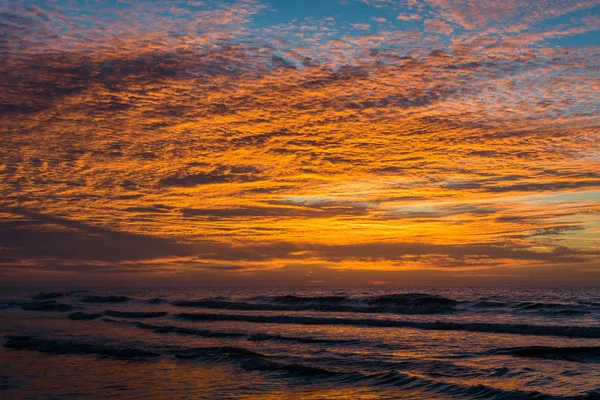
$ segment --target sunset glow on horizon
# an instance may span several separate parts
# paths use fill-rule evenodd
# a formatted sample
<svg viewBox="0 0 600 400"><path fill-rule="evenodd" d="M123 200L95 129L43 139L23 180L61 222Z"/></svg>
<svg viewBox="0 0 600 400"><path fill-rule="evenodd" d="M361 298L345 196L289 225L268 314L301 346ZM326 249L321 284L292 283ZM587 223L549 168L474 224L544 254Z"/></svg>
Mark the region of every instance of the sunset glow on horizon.
<svg viewBox="0 0 600 400"><path fill-rule="evenodd" d="M222 1L39 1L2 2L0 112L0 280L14 284L79 284L335 285L388 284L421 285L600 285L600 6L597 0L479 1L460 0Z"/></svg>

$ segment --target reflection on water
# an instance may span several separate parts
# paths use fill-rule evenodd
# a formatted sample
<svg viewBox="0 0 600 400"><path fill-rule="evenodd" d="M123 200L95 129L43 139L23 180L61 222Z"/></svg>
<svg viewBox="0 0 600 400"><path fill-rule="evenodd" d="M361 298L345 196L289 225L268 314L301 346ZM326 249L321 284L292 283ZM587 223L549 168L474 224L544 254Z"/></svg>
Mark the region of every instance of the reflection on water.
<svg viewBox="0 0 600 400"><path fill-rule="evenodd" d="M392 398L537 398L543 395L559 398L589 398L600 386L600 290L397 288L262 289L133 289L93 290L89 293L72 292L67 289L39 295L40 290L2 290L0 302L2 345L0 352L0 397L9 399L34 398L260 398L347 399Z"/></svg>

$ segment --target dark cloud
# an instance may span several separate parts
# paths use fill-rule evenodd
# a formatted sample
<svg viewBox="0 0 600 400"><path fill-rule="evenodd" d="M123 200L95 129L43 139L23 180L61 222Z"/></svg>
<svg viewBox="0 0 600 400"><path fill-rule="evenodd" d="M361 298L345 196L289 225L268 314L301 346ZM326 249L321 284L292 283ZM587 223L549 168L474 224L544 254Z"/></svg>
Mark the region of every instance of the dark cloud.
<svg viewBox="0 0 600 400"><path fill-rule="evenodd" d="M41 214L21 208L2 209L1 211L25 218L6 221L0 221L0 246L3 250L0 256L0 262L4 263L15 262L26 259L33 259L42 260L46 259L80 261L93 261L116 262L135 260L147 260L166 257L181 256L190 256L194 254L194 248L165 238L115 231L81 222L59 217Z"/></svg>
<svg viewBox="0 0 600 400"><path fill-rule="evenodd" d="M512 185L492 186L484 186L486 192L498 193L516 191L526 192L549 191L557 191L567 189L575 189L595 187L600 187L600 181L592 180L587 181L572 181L550 182L539 182L517 183Z"/></svg>
<svg viewBox="0 0 600 400"><path fill-rule="evenodd" d="M556 226L540 228L535 229L533 233L529 236L554 236L559 235L570 232L584 230L584 228L578 225L565 225L561 226Z"/></svg>
<svg viewBox="0 0 600 400"><path fill-rule="evenodd" d="M141 207L128 207L123 210L125 211L135 213L169 213L173 211L173 208L171 207L166 206L162 205L151 205L153 206Z"/></svg>
<svg viewBox="0 0 600 400"><path fill-rule="evenodd" d="M237 46L230 45L215 51L199 53L180 51L157 51L131 55L116 53L110 56L72 52L57 53L53 52L42 53L25 56L5 55L8 62L0 64L0 71L3 75L0 88L3 94L0 100L0 113L34 113L48 108L64 98L77 95L91 88L102 88L115 96L102 96L94 102L94 112L112 112L126 109L135 106L128 101L117 97L120 92L129 92L132 86L148 84L159 86L165 81L194 79L199 84L207 84L207 80L222 76L231 77L248 73L262 74L269 70L268 66L254 62ZM189 114L193 110L183 104L178 105L166 104L156 112L164 115L173 116ZM207 104L206 109L207 114L224 114L228 112L228 104Z"/></svg>
<svg viewBox="0 0 600 400"><path fill-rule="evenodd" d="M261 206L246 206L234 208L188 208L180 210L184 217L203 217L226 218L249 217L297 218L329 218L337 216L351 216L368 215L368 210L365 206L341 205L315 205L311 206L298 206L294 207L286 206L275 207Z"/></svg>
<svg viewBox="0 0 600 400"><path fill-rule="evenodd" d="M505 223L520 223L529 222L531 221L531 217L526 216L514 215L505 215L495 218L495 221Z"/></svg>
<svg viewBox="0 0 600 400"><path fill-rule="evenodd" d="M121 2L118 9L103 1L84 2L73 8L63 2L37 2L35 8L10 3L0 16L0 205L26 204L40 213L14 208L0 223L0 264L16 266L32 261L31 267L78 272L127 274L147 269L168 272L162 261L178 266L218 271L258 269L275 260L278 266L290 261L343 265L347 260L399 265L452 267L479 265L594 262L598 256L591 242L575 242L567 233L580 228L563 226L568 217L591 232L596 206L591 199L600 182L596 171L598 50L593 46L551 47L548 41L583 25L580 0L570 6L542 0L529 10L565 21L535 26L536 14L524 13L514 0L483 7L467 7L464 1L428 0L427 22L414 18L415 30L392 24L371 33L344 30L344 20L269 25L256 12L267 9L255 1L207 1L196 4L176 1L171 9L158 2ZM571 191L583 192L580 199L569 196L516 196L514 192ZM506 32L488 14L508 23ZM290 201L290 199L331 199L336 201Z"/></svg>
<svg viewBox="0 0 600 400"><path fill-rule="evenodd" d="M166 186L173 186L186 187L209 184L236 182L248 182L257 181L263 179L260 170L252 166L218 166L210 171L196 174L180 176L172 176L161 179L160 184Z"/></svg>

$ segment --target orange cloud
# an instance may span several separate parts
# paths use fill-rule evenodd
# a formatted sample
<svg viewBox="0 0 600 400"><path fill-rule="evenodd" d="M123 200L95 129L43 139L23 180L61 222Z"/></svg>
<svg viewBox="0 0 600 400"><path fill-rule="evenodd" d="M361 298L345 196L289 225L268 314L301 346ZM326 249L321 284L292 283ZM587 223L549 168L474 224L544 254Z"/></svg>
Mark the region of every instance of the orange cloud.
<svg viewBox="0 0 600 400"><path fill-rule="evenodd" d="M389 282L384 273L418 271L426 281L433 270L450 279L449 271L467 271L480 277L523 268L560 270L563 277L575 268L587 271L600 260L597 246L600 175L598 109L598 51L596 47L551 47L545 40L594 28L594 19L578 20L573 26L543 27L535 23L588 8L589 2L557 10L533 6L537 13L518 19L519 1L468 10L461 1L414 2L413 6L427 11L422 31L395 30L390 23L373 33L363 32L371 25L355 23L351 30L334 19L311 19L259 28L252 25L254 15L266 9L256 2L242 1L197 12L177 8L170 17L155 16L153 7L132 9L132 22L98 13L91 30L72 21L71 36L55 33L63 13L19 8L4 16L11 38L0 49L4 57L0 149L0 271L9 274L43 271L108 274L218 274L229 280L240 274L273 274L319 267L329 274L360 270L362 282ZM507 22L502 30L481 17L487 13Z"/></svg>

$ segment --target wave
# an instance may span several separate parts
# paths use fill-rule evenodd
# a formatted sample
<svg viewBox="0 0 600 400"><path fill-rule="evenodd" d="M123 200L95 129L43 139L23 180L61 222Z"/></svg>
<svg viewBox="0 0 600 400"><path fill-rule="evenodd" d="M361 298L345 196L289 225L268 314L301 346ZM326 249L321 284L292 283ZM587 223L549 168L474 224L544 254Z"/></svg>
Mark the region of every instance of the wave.
<svg viewBox="0 0 600 400"><path fill-rule="evenodd" d="M456 364L450 361L444 360L424 359L407 356L403 356L399 361L390 361L382 359L367 359L363 358L353 361L351 365L359 367L363 371L371 371L375 372L383 369L387 370L406 371L413 373L417 372L432 377L437 377L467 379L485 378L503 374L511 374L518 375L522 373L518 371L502 371L497 368L486 368Z"/></svg>
<svg viewBox="0 0 600 400"><path fill-rule="evenodd" d="M403 293L375 296L352 297L339 295L325 296L301 296L293 295L271 296L259 296L250 298L243 301L233 301L222 298L210 298L191 300L180 300L172 302L172 306L183 307L213 309L222 309L242 311L306 311L329 312L380 313L390 313L410 315L444 314L470 311L481 312L502 312L524 314L534 313L562 317L571 317L600 312L594 302L580 302L576 304L533 302L529 301L519 302L505 302L482 299L471 301L460 301L440 296L420 293Z"/></svg>
<svg viewBox="0 0 600 400"><path fill-rule="evenodd" d="M590 314L591 312L589 305L587 306L574 305L558 303L550 303L528 302L521 302L510 307L516 310L527 311L533 311L557 315L577 315Z"/></svg>
<svg viewBox="0 0 600 400"><path fill-rule="evenodd" d="M304 296L286 295L281 296L259 296L251 298L251 300L256 301L263 301L276 303L291 304L305 304L309 303L318 304L340 304L349 301L349 298L345 296Z"/></svg>
<svg viewBox="0 0 600 400"><path fill-rule="evenodd" d="M191 301L178 301L171 303L175 306L182 307L192 307L212 309L223 309L243 311L308 311L331 312L381 313L414 314L431 314L451 311L447 308L442 309L438 308L423 308L376 307L364 306L358 306L338 304L263 304L207 300L193 300Z"/></svg>
<svg viewBox="0 0 600 400"><path fill-rule="evenodd" d="M167 325L155 325L138 322L121 321L105 318L102 321L112 323L123 323L131 325L141 329L151 330L156 333L176 333L209 338L214 337L243 337L247 334L235 332L221 332L202 329L198 329L175 326Z"/></svg>
<svg viewBox="0 0 600 400"><path fill-rule="evenodd" d="M307 377L311 378L336 376L340 375L336 372L321 368L295 363L284 363L267 360L259 360L256 359L252 360L243 361L240 366L246 370L253 371L261 371L280 372L289 373L297 377Z"/></svg>
<svg viewBox="0 0 600 400"><path fill-rule="evenodd" d="M73 296L81 293L85 293L89 291L86 290L72 290L74 291L62 292L42 292L38 293L33 296L32 295L32 299L37 300L47 300L60 298L65 297Z"/></svg>
<svg viewBox="0 0 600 400"><path fill-rule="evenodd" d="M253 334L249 334L237 332L228 332L199 329L168 325L155 325L138 322L119 321L106 318L102 321L114 323L126 323L142 329L152 330L155 333L174 333L204 337L220 337L245 338L249 341L255 342L268 341L275 341L320 344L353 344L360 342L357 340L330 339L311 337L299 337L276 335L261 333Z"/></svg>
<svg viewBox="0 0 600 400"><path fill-rule="evenodd" d="M507 307L507 303L505 302L500 302L488 300L481 300L474 302L471 306L475 308L500 308Z"/></svg>
<svg viewBox="0 0 600 400"><path fill-rule="evenodd" d="M231 361L236 363L243 369L249 371L272 372L290 374L295 377L322 378L330 377L340 375L340 373L322 368L315 367L297 363L288 363L270 360L271 356L260 353L239 347L229 346L218 346L216 347L206 347L189 349L175 354L176 358L180 359L208 361Z"/></svg>
<svg viewBox="0 0 600 400"><path fill-rule="evenodd" d="M490 353L500 355L509 355L517 357L521 357L546 359L581 362L600 363L600 347L561 347L539 346L528 346L526 347L521 347L501 349L492 350Z"/></svg>
<svg viewBox="0 0 600 400"><path fill-rule="evenodd" d="M129 346L114 346L89 343L75 340L59 339L41 339L28 336L10 335L5 337L7 340L4 346L8 348L26 350L36 350L43 353L62 354L94 354L104 356L109 356L119 358L128 358L151 357L159 356L154 352Z"/></svg>
<svg viewBox="0 0 600 400"><path fill-rule="evenodd" d="M169 314L166 312L127 312L110 310L106 310L103 314L111 317L130 318L152 318L163 317Z"/></svg>
<svg viewBox="0 0 600 400"><path fill-rule="evenodd" d="M61 312L68 311L74 308L72 306L67 304L59 303L53 300L48 300L44 301L40 301L21 303L21 309L29 311L38 311Z"/></svg>
<svg viewBox="0 0 600 400"><path fill-rule="evenodd" d="M248 336L248 341L268 341L272 340L277 341L305 343L320 344L354 344L359 343L359 340L330 339L311 337L294 337L261 333L253 334Z"/></svg>
<svg viewBox="0 0 600 400"><path fill-rule="evenodd" d="M215 347L209 347L193 348L182 351L175 354L176 358L184 359L201 358L214 360L216 358L220 359L224 357L229 359L252 358L263 358L268 356L243 348L231 346L217 346Z"/></svg>
<svg viewBox="0 0 600 400"><path fill-rule="evenodd" d="M584 338L600 338L600 327L539 325L513 324L499 324L446 322L438 321L432 322L402 321L378 319L330 318L299 316L273 316L218 314L202 313L182 313L175 316L179 318L196 321L235 321L259 323L318 325L348 325L382 327L415 328L415 329L482 332L530 335L562 336Z"/></svg>
<svg viewBox="0 0 600 400"><path fill-rule="evenodd" d="M92 313L76 312L69 315L68 318L72 320L91 320L99 318L103 316L105 314L101 313Z"/></svg>
<svg viewBox="0 0 600 400"><path fill-rule="evenodd" d="M551 309L562 309L569 306L568 305L559 303L550 303L528 302L520 302L512 306L512 308L519 309L528 310Z"/></svg>
<svg viewBox="0 0 600 400"><path fill-rule="evenodd" d="M31 299L40 300L46 300L60 298L69 294L65 293L59 292L41 292L31 297L33 298Z"/></svg>
<svg viewBox="0 0 600 400"><path fill-rule="evenodd" d="M69 315L68 318L72 320L91 320L99 318L106 315L106 316L124 318L154 318L163 317L169 314L166 312L141 312L133 311L129 312L109 310L105 310L104 312L98 313L94 313L76 312Z"/></svg>
<svg viewBox="0 0 600 400"><path fill-rule="evenodd" d="M115 295L108 296L86 295L88 296L83 296L80 300L85 303L118 303L133 300L129 297L125 296L113 296Z"/></svg>
<svg viewBox="0 0 600 400"><path fill-rule="evenodd" d="M418 308L438 307L442 308L451 307L459 303L458 301L451 299L435 295L419 293L403 293L399 294L394 294L375 296L359 297L355 298L344 296L297 296L293 295L277 296L261 296L252 298L251 300L279 304L303 304L340 305L344 304L357 305L364 305L372 307Z"/></svg>
<svg viewBox="0 0 600 400"><path fill-rule="evenodd" d="M502 302L486 300L480 300L469 304L470 307L477 309L486 309L503 310L507 312L532 312L560 316L573 316L593 313L599 311L594 303L588 302L578 302L578 304L556 303L534 302L530 301L520 302Z"/></svg>
<svg viewBox="0 0 600 400"><path fill-rule="evenodd" d="M511 390L507 390L480 384L473 385L441 381L411 374L394 371L388 371L365 376L361 376L356 378L362 385L367 385L375 387L396 387L401 388L406 391L415 391L418 398L424 398L426 393L447 395L452 398L495 399L518 400L567 399L583 399L586 397L563 397L549 396L537 391Z"/></svg>
<svg viewBox="0 0 600 400"><path fill-rule="evenodd" d="M584 305L588 305L596 307L600 307L600 302L594 301L585 300L581 300L577 303Z"/></svg>
<svg viewBox="0 0 600 400"><path fill-rule="evenodd" d="M380 296L368 297L364 300L367 304L372 305L401 306L414 307L444 307L453 306L459 303L458 301L440 296L417 293L408 293L406 294L393 294Z"/></svg>
<svg viewBox="0 0 600 400"><path fill-rule="evenodd" d="M414 293L398 294L357 298L352 298L344 296L297 296L293 295L279 296L262 296L250 298L250 302L240 302L211 299L187 300L174 301L172 305L182 307L197 307L201 308L258 311L264 310L273 311L304 311L341 312L374 313L423 314L444 313L454 311L454 306L459 303L454 300L433 295Z"/></svg>

